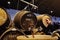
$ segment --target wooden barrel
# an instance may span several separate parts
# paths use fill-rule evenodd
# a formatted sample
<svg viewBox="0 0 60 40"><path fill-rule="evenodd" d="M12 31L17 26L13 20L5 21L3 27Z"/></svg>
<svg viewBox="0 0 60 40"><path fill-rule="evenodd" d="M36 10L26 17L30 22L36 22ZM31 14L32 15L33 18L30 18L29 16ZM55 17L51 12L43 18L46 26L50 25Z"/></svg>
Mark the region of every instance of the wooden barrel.
<svg viewBox="0 0 60 40"><path fill-rule="evenodd" d="M51 16L46 14L42 14L37 16L37 22L38 20L37 26L44 26L46 27L50 24L47 22L48 20L51 21L52 24Z"/></svg>
<svg viewBox="0 0 60 40"><path fill-rule="evenodd" d="M19 36L18 35L17 40L58 40L58 37L54 36L53 38L51 35L34 35L34 37L31 35L26 35L30 38L26 38L26 37L22 35L23 36Z"/></svg>
<svg viewBox="0 0 60 40"><path fill-rule="evenodd" d="M1 35L0 40L17 40L17 36L22 35L24 35L15 28L11 28L7 30Z"/></svg>
<svg viewBox="0 0 60 40"><path fill-rule="evenodd" d="M34 28L37 23L37 18L36 17L32 12L23 10L21 11L19 11L16 15L14 19L15 26L18 28L21 28L25 30L28 30L28 28L33 26Z"/></svg>
<svg viewBox="0 0 60 40"><path fill-rule="evenodd" d="M10 22L10 17L7 12L4 8L0 8L0 35L5 31L8 26Z"/></svg>

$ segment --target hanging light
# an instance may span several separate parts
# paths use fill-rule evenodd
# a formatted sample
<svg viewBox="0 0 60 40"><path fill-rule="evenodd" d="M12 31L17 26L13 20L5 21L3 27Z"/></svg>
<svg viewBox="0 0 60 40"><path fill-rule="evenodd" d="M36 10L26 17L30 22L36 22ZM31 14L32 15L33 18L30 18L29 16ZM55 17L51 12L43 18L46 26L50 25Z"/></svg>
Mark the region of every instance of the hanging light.
<svg viewBox="0 0 60 40"><path fill-rule="evenodd" d="M53 13L52 9L50 12Z"/></svg>
<svg viewBox="0 0 60 40"><path fill-rule="evenodd" d="M8 4L11 4L10 0L9 2L8 0Z"/></svg>

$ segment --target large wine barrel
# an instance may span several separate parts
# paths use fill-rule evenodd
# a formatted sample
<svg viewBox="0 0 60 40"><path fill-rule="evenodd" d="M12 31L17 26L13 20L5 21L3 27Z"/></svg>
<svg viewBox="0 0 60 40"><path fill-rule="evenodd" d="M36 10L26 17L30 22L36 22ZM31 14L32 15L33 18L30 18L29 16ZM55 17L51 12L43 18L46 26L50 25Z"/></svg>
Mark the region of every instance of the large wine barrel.
<svg viewBox="0 0 60 40"><path fill-rule="evenodd" d="M0 40L17 40L17 36L22 35L24 35L15 28L10 28L7 30L1 35Z"/></svg>
<svg viewBox="0 0 60 40"><path fill-rule="evenodd" d="M30 11L22 10L23 11L19 11L16 15L14 19L15 26L18 28L23 28L21 29L27 30L31 27L35 27L37 23L37 19L35 15L31 12Z"/></svg>
<svg viewBox="0 0 60 40"><path fill-rule="evenodd" d="M40 14L42 15L38 15L37 18L38 21L37 26L43 26L47 27L49 25L48 21L52 23L51 16L47 14Z"/></svg>
<svg viewBox="0 0 60 40"><path fill-rule="evenodd" d="M58 37L54 36L53 38L51 35L34 35L34 37L31 35L26 35L30 38L26 38L26 37L22 35L23 36L19 36L18 35L17 40L58 40Z"/></svg>
<svg viewBox="0 0 60 40"><path fill-rule="evenodd" d="M10 22L10 17L7 12L4 8L0 8L0 35L5 31L8 26Z"/></svg>

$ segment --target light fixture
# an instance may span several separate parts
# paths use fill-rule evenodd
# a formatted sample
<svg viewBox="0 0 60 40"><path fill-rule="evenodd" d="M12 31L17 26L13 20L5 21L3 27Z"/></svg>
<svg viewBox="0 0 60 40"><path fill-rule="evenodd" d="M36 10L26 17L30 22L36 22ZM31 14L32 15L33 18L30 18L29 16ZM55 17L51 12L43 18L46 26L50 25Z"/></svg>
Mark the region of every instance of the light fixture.
<svg viewBox="0 0 60 40"><path fill-rule="evenodd" d="M53 13L52 9L50 12Z"/></svg>
<svg viewBox="0 0 60 40"><path fill-rule="evenodd" d="M8 1L8 5L9 4L12 2Z"/></svg>

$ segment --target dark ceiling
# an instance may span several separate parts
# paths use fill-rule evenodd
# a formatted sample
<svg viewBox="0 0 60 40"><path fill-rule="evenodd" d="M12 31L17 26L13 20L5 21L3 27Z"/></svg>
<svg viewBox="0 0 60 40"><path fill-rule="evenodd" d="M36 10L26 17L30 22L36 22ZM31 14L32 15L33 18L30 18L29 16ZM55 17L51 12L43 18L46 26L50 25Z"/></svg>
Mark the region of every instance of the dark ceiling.
<svg viewBox="0 0 60 40"><path fill-rule="evenodd" d="M38 6L38 9L33 9L30 11L37 12L40 14L43 13L51 14L50 15L60 17L60 0L34 0L34 4ZM0 0L0 7L2 7L10 9L10 8L13 9L22 10L26 5L27 7L27 4L22 2L19 0ZM30 2L33 0L24 0ZM10 4L7 3L10 2ZM30 6L30 8L31 8L31 7ZM52 12L53 13L51 13L51 12Z"/></svg>

